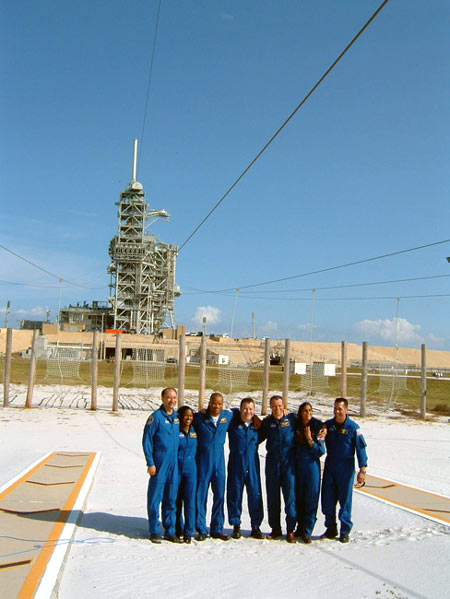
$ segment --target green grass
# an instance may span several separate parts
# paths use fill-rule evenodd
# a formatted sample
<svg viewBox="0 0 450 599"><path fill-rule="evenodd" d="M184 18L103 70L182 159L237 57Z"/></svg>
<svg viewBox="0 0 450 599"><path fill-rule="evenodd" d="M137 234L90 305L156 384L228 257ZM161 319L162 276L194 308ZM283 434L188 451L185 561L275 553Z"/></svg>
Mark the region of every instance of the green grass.
<svg viewBox="0 0 450 599"><path fill-rule="evenodd" d="M427 383L427 410L450 415L450 381L428 378ZM35 384L91 385L90 362L81 362L79 372L81 377L61 381L54 378L46 380L46 361L38 360L36 370ZM420 406L420 378L410 379L408 381L408 388L401 390L395 398L397 408L400 404L406 410L418 411ZM12 359L10 381L14 384L27 384L30 361L14 355ZM248 385L241 388L233 386L233 392L239 392L250 395L254 392L262 392L262 369L251 369L248 380ZM100 361L98 368L98 386L113 387L114 361ZM186 364L185 389L197 390L199 385L199 367ZM132 364L128 361L122 361L120 387L139 387L133 381ZM208 365L207 370L206 387L216 389L226 393L230 390L218 386L218 367ZM272 366L270 370L270 388L281 390L283 383L283 374L281 366ZM341 391L341 381L339 376L328 378L328 387L317 390L335 397L339 396ZM360 397L360 376L347 376L347 397ZM159 386L177 386L177 365L166 364L165 379ZM379 385L379 376L368 376L368 398L381 401L378 391ZM291 375L289 388L293 391L301 389L301 375ZM3 381L3 362L1 368L1 376ZM353 368L351 372L359 372Z"/></svg>

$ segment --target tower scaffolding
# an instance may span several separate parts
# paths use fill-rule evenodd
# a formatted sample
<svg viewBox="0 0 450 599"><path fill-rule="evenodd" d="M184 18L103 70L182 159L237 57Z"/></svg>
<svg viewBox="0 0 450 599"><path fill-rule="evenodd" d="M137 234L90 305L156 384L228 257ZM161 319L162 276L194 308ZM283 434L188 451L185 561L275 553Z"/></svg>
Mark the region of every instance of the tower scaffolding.
<svg viewBox="0 0 450 599"><path fill-rule="evenodd" d="M173 321L174 298L181 295L179 287L175 282L175 268L178 249L175 245L165 244L146 231L158 219L169 220L170 216L165 210L150 210L145 198L142 184L136 180L137 141L135 138L134 145L132 178L127 189L121 192L118 207L118 227L116 236L110 241L109 252L112 262L108 268L111 278L109 299L114 313L114 328L141 334L158 334L166 320L168 314Z"/></svg>

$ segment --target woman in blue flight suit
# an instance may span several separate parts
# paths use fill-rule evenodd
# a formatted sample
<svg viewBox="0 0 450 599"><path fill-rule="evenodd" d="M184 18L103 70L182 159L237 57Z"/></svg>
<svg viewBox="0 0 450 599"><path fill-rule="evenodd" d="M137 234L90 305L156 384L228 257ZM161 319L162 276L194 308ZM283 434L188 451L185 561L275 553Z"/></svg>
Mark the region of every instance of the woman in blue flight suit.
<svg viewBox="0 0 450 599"><path fill-rule="evenodd" d="M320 434L323 424L320 420L312 417L312 405L308 402L303 402L298 409L295 438L295 466L296 488L297 526L296 536L301 537L304 543L311 543L311 536L315 524L320 492L320 457L325 453L325 446Z"/></svg>
<svg viewBox="0 0 450 599"><path fill-rule="evenodd" d="M179 481L176 505L176 535L179 537L184 536L184 543L191 543L191 539L195 525L195 508L196 498L197 476L196 456L197 448L197 435L192 425L194 417L193 410L187 406L182 406L178 411L180 424L178 456L178 467ZM184 522L183 519L183 502L184 504Z"/></svg>

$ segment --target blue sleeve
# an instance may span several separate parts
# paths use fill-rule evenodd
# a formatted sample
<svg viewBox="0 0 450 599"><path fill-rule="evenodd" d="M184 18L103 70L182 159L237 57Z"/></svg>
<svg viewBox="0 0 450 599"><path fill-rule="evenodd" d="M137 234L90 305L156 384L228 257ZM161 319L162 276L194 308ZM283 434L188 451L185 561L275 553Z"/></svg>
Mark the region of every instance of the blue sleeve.
<svg viewBox="0 0 450 599"><path fill-rule="evenodd" d="M322 441L316 440L311 450L314 456L314 457L319 458L325 453L325 445L324 441Z"/></svg>
<svg viewBox="0 0 450 599"><path fill-rule="evenodd" d="M355 446L358 463L359 467L366 467L368 460L366 450L367 445L363 435L359 427L355 431Z"/></svg>
<svg viewBox="0 0 450 599"><path fill-rule="evenodd" d="M151 415L148 420L144 428L143 438L142 440L143 450L145 455L147 466L154 466L153 451L153 439L155 434L158 427L157 420L154 415Z"/></svg>

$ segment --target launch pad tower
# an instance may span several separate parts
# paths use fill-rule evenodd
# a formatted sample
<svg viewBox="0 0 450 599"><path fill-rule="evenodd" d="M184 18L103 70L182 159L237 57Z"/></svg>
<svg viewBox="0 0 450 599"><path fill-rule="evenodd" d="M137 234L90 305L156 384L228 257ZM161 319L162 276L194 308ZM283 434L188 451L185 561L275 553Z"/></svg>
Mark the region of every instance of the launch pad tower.
<svg viewBox="0 0 450 599"><path fill-rule="evenodd" d="M159 219L168 220L170 215L164 210L151 210L146 202L142 184L136 180L137 150L137 139L134 143L132 177L127 189L121 192L118 207L118 227L116 236L110 241L109 252L112 261L108 269L111 276L109 300L114 313L114 328L141 334L158 334L169 315L172 329L174 325L173 317L174 298L181 295L180 288L175 282L175 270L178 247L163 243L148 232L149 226Z"/></svg>

